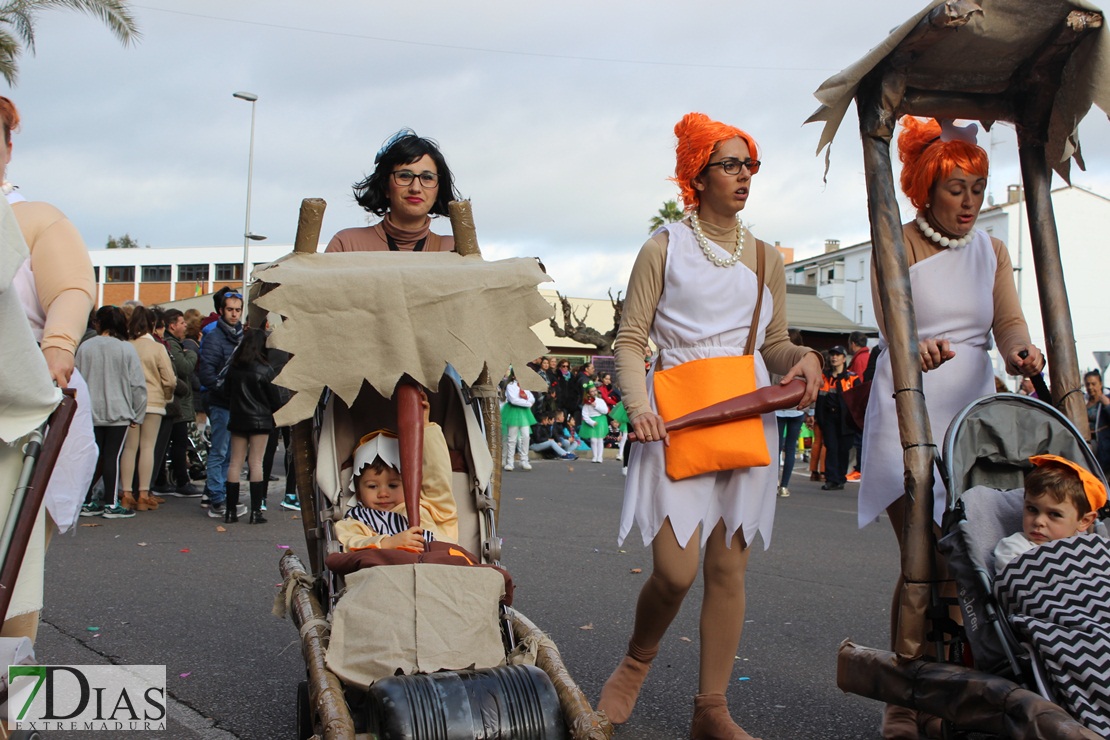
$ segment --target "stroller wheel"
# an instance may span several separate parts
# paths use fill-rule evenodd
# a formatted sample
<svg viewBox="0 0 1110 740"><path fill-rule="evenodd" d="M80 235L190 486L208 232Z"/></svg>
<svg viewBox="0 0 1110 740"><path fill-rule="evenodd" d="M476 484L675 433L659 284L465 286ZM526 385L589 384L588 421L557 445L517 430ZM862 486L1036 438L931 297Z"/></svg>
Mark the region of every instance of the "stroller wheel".
<svg viewBox="0 0 1110 740"><path fill-rule="evenodd" d="M305 679L298 684L296 709L297 735L298 740L308 740L315 735L314 721L314 713L310 704L310 696L308 688L308 683Z"/></svg>

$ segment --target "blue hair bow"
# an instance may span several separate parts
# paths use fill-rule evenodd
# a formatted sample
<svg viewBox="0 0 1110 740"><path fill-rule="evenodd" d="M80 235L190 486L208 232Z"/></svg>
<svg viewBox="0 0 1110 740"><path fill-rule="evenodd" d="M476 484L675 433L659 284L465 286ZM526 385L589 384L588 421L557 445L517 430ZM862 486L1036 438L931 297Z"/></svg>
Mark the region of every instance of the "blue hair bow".
<svg viewBox="0 0 1110 740"><path fill-rule="evenodd" d="M416 136L415 132L410 128L406 127L401 129L394 134L387 140L386 140L377 153L373 162L377 165L384 155L401 139L407 136Z"/></svg>

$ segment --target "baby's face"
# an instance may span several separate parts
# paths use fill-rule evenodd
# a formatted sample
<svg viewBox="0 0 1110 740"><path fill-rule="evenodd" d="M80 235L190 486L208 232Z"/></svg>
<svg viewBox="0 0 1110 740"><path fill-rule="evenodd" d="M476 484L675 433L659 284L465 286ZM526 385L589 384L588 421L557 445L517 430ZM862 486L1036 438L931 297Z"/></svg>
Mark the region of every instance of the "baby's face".
<svg viewBox="0 0 1110 740"><path fill-rule="evenodd" d="M1076 508L1070 501L1057 502L1050 495L1045 494L1037 497L1026 495L1024 499L1023 532L1028 539L1038 545L1072 536L1087 529L1094 517L1089 515L1080 517Z"/></svg>
<svg viewBox="0 0 1110 740"><path fill-rule="evenodd" d="M380 474L370 468L366 467L358 478L357 491L360 503L365 507L378 510L390 510L404 501L401 478L398 472L386 467Z"/></svg>

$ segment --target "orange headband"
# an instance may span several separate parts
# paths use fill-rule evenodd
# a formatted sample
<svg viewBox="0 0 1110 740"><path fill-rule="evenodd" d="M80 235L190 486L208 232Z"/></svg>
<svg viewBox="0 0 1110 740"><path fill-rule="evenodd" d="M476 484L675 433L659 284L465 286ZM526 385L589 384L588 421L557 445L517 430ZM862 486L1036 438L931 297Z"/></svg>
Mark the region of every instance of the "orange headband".
<svg viewBox="0 0 1110 740"><path fill-rule="evenodd" d="M1092 510L1098 512L1107 502L1107 491L1103 484L1085 468L1067 459L1054 455L1039 455L1030 457L1030 461L1036 466L1044 466L1067 467L1077 473L1083 485L1085 493Z"/></svg>
<svg viewBox="0 0 1110 740"><path fill-rule="evenodd" d="M758 147L750 134L738 128L711 119L703 113L692 112L685 115L674 127L674 132L678 140L676 147L676 161L675 178L668 178L679 186L682 200L686 210L697 209L699 202L699 194L692 184L692 180L704 170L709 161L713 151L720 142L737 137L741 138L748 147L752 159L759 159Z"/></svg>

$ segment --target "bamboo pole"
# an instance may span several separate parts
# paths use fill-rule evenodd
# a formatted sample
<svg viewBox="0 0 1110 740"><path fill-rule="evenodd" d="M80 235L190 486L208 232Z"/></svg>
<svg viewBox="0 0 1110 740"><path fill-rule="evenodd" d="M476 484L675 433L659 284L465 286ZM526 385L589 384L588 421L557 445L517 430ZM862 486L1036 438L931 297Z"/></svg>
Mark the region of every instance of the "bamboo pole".
<svg viewBox="0 0 1110 740"><path fill-rule="evenodd" d="M320 719L313 725L323 728L322 740L356 740L355 728L340 680L326 668L325 659L330 631L324 612L308 584L312 582L298 557L289 550L280 560L280 570L284 580L283 589L287 589L286 598L293 620L301 635L301 645L307 669L310 711Z"/></svg>
<svg viewBox="0 0 1110 740"><path fill-rule="evenodd" d="M892 372L900 441L904 451L906 509L901 552L902 583L892 645L900 658L911 659L923 656L926 630L926 610L936 569L932 549L933 463L935 452L923 390L916 325L906 256L889 150L895 121L896 94L892 96L889 81L875 73L862 82L856 99L863 145L873 250Z"/></svg>
<svg viewBox="0 0 1110 740"><path fill-rule="evenodd" d="M1089 429L1081 383L1069 301L1063 274L1059 242L1050 190L1050 173L1043 144L1029 140L1024 129L1019 129L1019 154L1032 247L1046 348L1053 405L1060 409L1086 437Z"/></svg>
<svg viewBox="0 0 1110 740"><path fill-rule="evenodd" d="M316 457L313 436L312 419L305 419L291 426L290 435L298 496L301 508L300 514L313 576L319 577L322 572L323 560L323 540L318 525L318 513L316 509L315 480Z"/></svg>
<svg viewBox="0 0 1110 740"><path fill-rule="evenodd" d="M494 462L490 486L494 507L493 515L495 524L499 523L500 502L502 475L501 459L502 451L500 408L495 386L492 381L488 366L485 366L471 390L473 397L478 399L484 421L487 445ZM457 253L464 256L481 255L470 201L451 201L448 208Z"/></svg>

